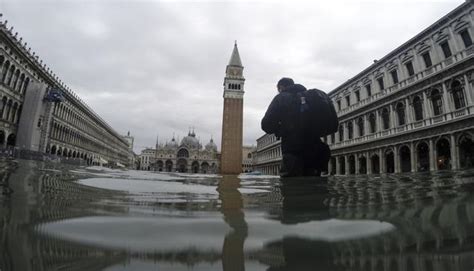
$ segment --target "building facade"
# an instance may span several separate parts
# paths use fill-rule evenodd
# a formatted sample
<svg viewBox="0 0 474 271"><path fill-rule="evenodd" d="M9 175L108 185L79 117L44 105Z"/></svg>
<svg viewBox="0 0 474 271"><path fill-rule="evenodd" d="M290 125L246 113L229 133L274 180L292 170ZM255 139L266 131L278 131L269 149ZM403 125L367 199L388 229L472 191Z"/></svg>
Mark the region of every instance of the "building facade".
<svg viewBox="0 0 474 271"><path fill-rule="evenodd" d="M257 139L256 156L254 159L254 169L264 174L271 175L278 175L282 158L281 149L281 139L276 137L274 134L266 134Z"/></svg>
<svg viewBox="0 0 474 271"><path fill-rule="evenodd" d="M0 148L14 148L31 152L50 154L61 159L82 161L91 164L128 164L128 143L61 81L39 58L27 45L17 33L13 33L13 27L8 29L6 21L0 21Z"/></svg>
<svg viewBox="0 0 474 271"><path fill-rule="evenodd" d="M243 107L244 85L245 79L243 76L243 68L236 42L231 57L226 69L226 76L224 80L224 95L223 93L224 102L222 126L222 133L221 150L222 154L221 159L221 174L238 174L242 172L242 160L243 116Z"/></svg>
<svg viewBox="0 0 474 271"><path fill-rule="evenodd" d="M134 137L130 135L130 131L128 131L126 136L123 136L123 137L126 141L128 145L128 168L131 169L136 169L136 154L135 154L133 149L134 147Z"/></svg>
<svg viewBox="0 0 474 271"><path fill-rule="evenodd" d="M242 172L246 173L254 171L253 162L254 161L253 156L256 149L254 146L243 146L242 149Z"/></svg>
<svg viewBox="0 0 474 271"><path fill-rule="evenodd" d="M474 164L474 85L474 48L472 40L474 36L474 14L472 1L467 1L417 35L329 93L338 114L340 125L338 132L323 139L331 147L332 157L329 163L330 173L339 175L354 174L389 173L428 171L451 169L455 170L470 167ZM257 143L257 149L268 155L271 147ZM259 139L264 143L268 135ZM282 159L277 156L273 159Z"/></svg>
<svg viewBox="0 0 474 271"><path fill-rule="evenodd" d="M217 173L219 170L219 163L217 147L212 138L203 148L194 131L188 133L188 135L182 139L179 144L174 138L165 144L157 144L155 148L148 148L142 151L139 157L140 165L140 170L147 170L163 172L202 173Z"/></svg>

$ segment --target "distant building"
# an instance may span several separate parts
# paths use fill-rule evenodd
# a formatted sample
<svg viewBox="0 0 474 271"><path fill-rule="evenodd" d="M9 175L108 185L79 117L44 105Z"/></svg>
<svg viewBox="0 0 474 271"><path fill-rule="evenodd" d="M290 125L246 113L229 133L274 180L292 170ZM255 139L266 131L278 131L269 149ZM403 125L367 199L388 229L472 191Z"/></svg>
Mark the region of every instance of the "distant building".
<svg viewBox="0 0 474 271"><path fill-rule="evenodd" d="M426 29L329 93L338 114L340 125L338 132L323 139L331 147L332 157L329 163L330 173L340 175L357 174L412 172L467 168L474 166L474 49L473 40L474 34L473 1L467 1ZM269 174L278 174L278 163L281 159L280 142L271 135L265 135L257 140L257 169Z"/></svg>
<svg viewBox="0 0 474 271"><path fill-rule="evenodd" d="M256 148L253 146L243 146L242 151L242 172L250 172L254 171L253 159L253 155Z"/></svg>
<svg viewBox="0 0 474 271"><path fill-rule="evenodd" d="M282 158L281 153L281 140L277 138L272 134L265 134L257 140L256 155L254 159L254 169L264 174L273 175L278 175Z"/></svg>
<svg viewBox="0 0 474 271"><path fill-rule="evenodd" d="M178 143L175 138L163 145L159 145L157 144L155 148L146 148L139 156L139 169L144 170L148 170L164 172L178 172L201 173L217 173L219 170L219 163L217 147L212 138L203 148L194 131L191 132Z"/></svg>
<svg viewBox="0 0 474 271"><path fill-rule="evenodd" d="M136 167L136 163L135 158L136 160L136 155L133 150L134 144L134 137L130 135L130 131L128 131L127 135L122 137L127 141L129 150L128 157L129 157L128 161L129 161L128 167L131 169L135 169Z"/></svg>

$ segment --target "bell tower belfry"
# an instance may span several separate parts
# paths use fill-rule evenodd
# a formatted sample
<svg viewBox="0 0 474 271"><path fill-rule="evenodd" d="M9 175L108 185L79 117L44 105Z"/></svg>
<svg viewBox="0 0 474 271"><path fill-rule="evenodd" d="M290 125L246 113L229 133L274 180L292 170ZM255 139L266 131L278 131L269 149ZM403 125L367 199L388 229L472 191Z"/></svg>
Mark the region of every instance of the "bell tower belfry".
<svg viewBox="0 0 474 271"><path fill-rule="evenodd" d="M235 42L232 54L229 63L226 68L226 75L224 79L224 92L223 96L224 100L222 127L221 156L221 174L240 174L242 171L242 154L243 132L243 107L244 85L243 68L236 42Z"/></svg>

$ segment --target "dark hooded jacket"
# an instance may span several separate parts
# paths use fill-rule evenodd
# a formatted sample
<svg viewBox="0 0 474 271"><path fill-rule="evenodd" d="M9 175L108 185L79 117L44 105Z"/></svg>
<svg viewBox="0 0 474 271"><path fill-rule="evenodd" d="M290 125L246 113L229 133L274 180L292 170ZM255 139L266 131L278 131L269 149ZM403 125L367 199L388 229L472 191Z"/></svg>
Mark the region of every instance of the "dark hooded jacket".
<svg viewBox="0 0 474 271"><path fill-rule="evenodd" d="M297 94L306 91L305 87L299 84L294 84L276 95L269 106L261 123L262 130L269 134L275 134L275 136L280 137L282 141L281 145L283 154L288 153L301 153L307 146L312 144L316 139L312 138L306 131L309 124L304 122L300 116L300 98Z"/></svg>

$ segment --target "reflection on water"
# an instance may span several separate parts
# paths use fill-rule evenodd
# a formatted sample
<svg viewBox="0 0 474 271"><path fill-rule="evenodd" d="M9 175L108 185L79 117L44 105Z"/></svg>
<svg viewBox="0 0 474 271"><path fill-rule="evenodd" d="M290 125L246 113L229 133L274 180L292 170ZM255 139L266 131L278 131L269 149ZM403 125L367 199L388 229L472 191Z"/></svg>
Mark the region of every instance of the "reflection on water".
<svg viewBox="0 0 474 271"><path fill-rule="evenodd" d="M474 198L472 194L474 172L444 172L434 175L426 174L318 179L294 179L281 181L277 179L253 178L238 179L234 175L220 178L169 177L147 173L143 179L138 172L114 174L107 172L93 172L28 161L0 161L0 270L243 270L474 270Z"/></svg>

